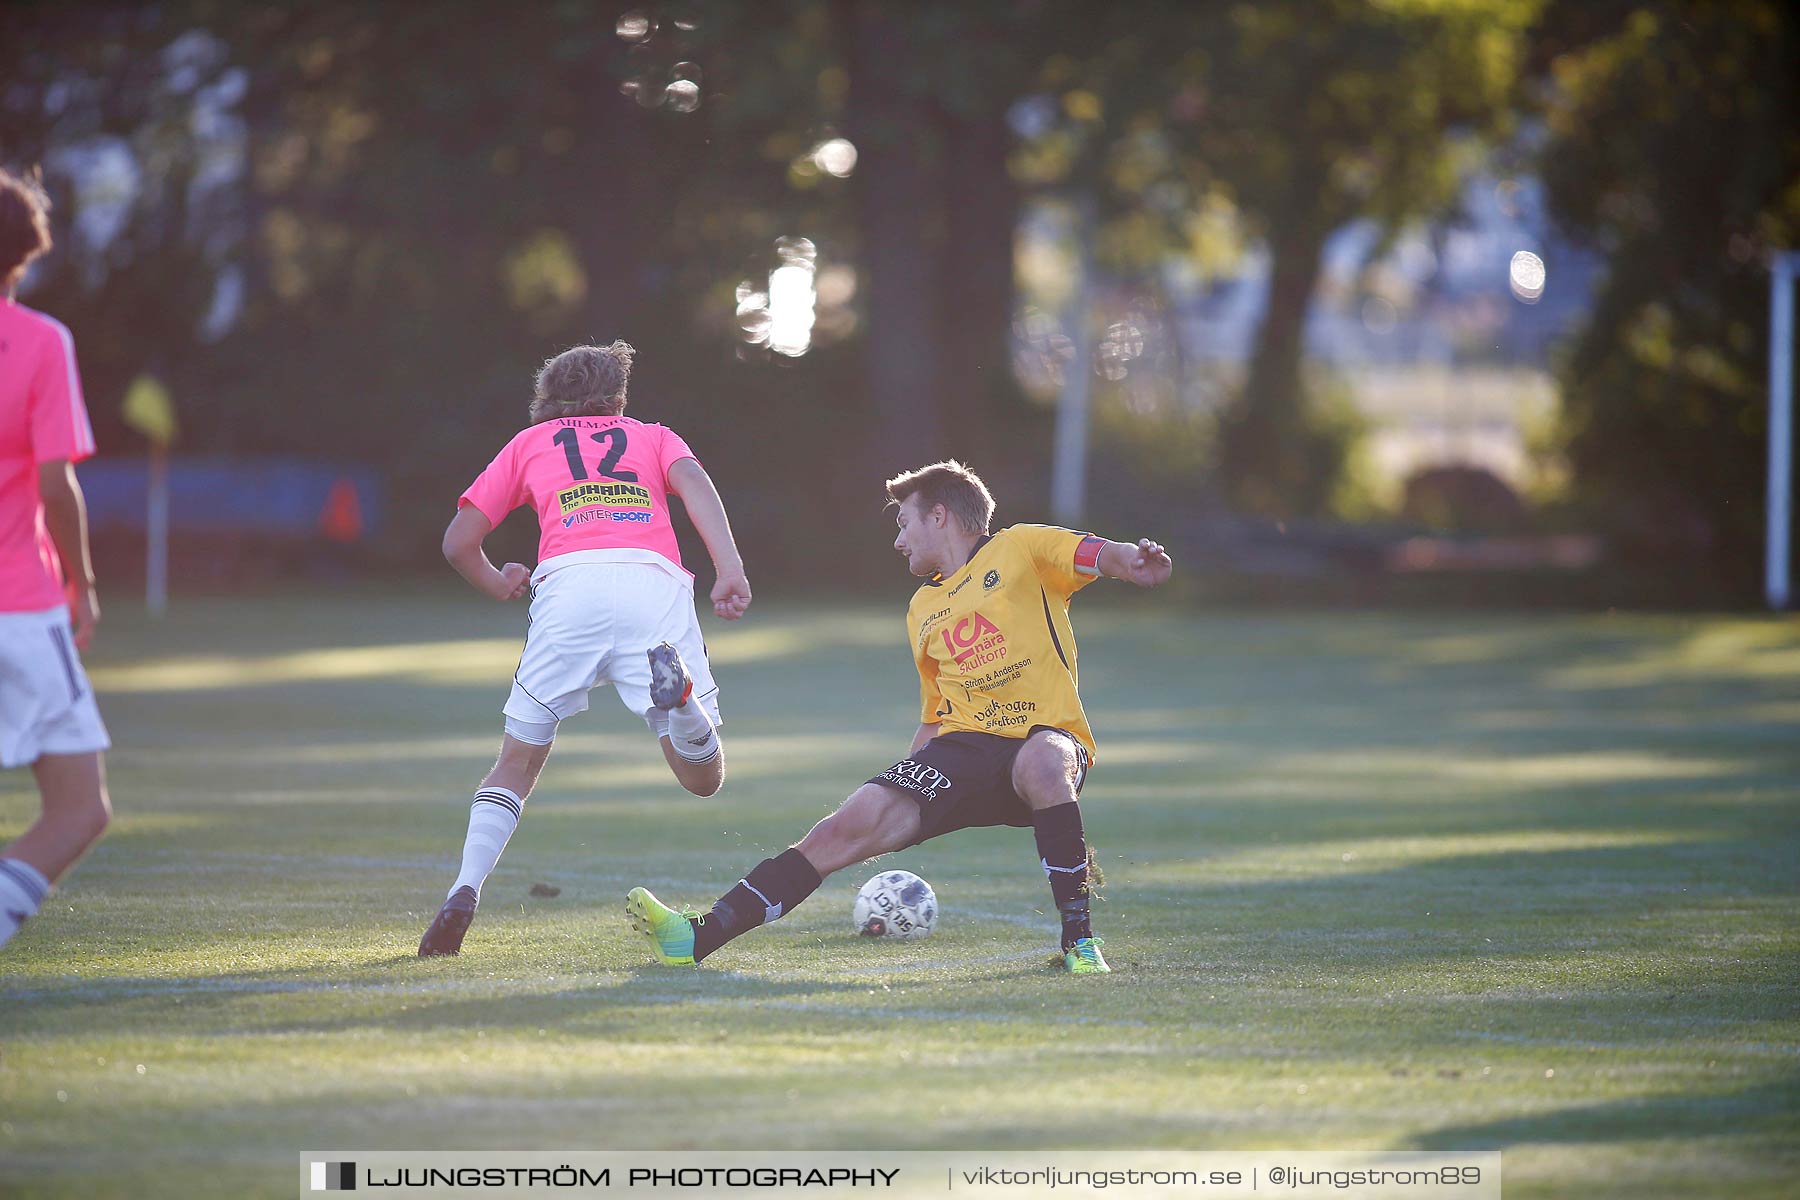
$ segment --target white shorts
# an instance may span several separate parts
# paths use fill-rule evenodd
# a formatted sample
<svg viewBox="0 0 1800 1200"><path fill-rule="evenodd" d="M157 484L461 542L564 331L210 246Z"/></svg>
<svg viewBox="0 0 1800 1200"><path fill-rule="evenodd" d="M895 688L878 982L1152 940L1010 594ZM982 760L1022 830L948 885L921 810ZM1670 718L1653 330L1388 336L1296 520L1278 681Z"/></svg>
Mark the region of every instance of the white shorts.
<svg viewBox="0 0 1800 1200"><path fill-rule="evenodd" d="M0 767L10 768L29 765L45 754L79 754L104 751L111 743L74 645L68 608L60 606L40 611L0 613Z"/></svg>
<svg viewBox="0 0 1800 1200"><path fill-rule="evenodd" d="M700 702L715 725L722 724L718 696L698 622L690 580L646 562L579 562L555 568L535 579L527 637L504 714L526 724L560 721L588 709L590 689L611 682L626 707L641 716L659 738L667 733L668 713L651 706L648 649L665 640L677 646L693 683L693 697Z"/></svg>

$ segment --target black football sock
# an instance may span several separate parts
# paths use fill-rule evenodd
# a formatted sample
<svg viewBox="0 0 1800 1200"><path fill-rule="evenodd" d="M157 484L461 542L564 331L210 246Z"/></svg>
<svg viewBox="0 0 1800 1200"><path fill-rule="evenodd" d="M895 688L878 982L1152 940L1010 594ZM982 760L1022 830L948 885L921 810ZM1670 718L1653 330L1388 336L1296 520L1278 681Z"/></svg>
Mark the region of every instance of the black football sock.
<svg viewBox="0 0 1800 1200"><path fill-rule="evenodd" d="M1033 821L1036 843L1062 923L1062 948L1067 951L1078 939L1092 936L1089 906L1090 902L1088 856L1078 802L1069 802L1034 811Z"/></svg>
<svg viewBox="0 0 1800 1200"><path fill-rule="evenodd" d="M694 960L698 962L735 937L776 919L793 910L820 886L821 878L813 866L797 848L790 848L779 855L762 861L715 903L710 913L695 923Z"/></svg>

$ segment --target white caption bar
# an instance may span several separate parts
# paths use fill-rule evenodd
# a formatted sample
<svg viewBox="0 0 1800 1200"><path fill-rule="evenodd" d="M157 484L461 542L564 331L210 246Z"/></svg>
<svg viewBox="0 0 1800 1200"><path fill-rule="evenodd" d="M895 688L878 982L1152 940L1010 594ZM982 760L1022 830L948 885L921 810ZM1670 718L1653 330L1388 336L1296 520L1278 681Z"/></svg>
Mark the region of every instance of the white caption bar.
<svg viewBox="0 0 1800 1200"><path fill-rule="evenodd" d="M1103 1194L1123 1198L1308 1198L1440 1200L1501 1200L1501 1154L1495 1151L1251 1152L1128 1151L790 1152L514 1152L333 1150L304 1152L300 1164L301 1200L321 1200L321 1193L353 1190L366 1197L585 1197L739 1195L763 1197L880 1197L886 1200L932 1197L959 1200L1009 1200Z"/></svg>

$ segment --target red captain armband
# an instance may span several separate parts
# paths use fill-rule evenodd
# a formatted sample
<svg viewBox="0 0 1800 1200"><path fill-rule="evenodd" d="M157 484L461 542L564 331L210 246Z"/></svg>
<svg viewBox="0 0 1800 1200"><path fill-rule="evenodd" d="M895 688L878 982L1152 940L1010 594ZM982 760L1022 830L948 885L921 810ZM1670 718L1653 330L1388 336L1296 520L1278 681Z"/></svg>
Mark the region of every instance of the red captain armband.
<svg viewBox="0 0 1800 1200"><path fill-rule="evenodd" d="M1099 559L1102 551L1107 544L1107 540L1096 536L1089 535L1083 539L1076 549L1074 556L1074 568L1077 573L1092 576L1098 576L1102 573L1099 566Z"/></svg>

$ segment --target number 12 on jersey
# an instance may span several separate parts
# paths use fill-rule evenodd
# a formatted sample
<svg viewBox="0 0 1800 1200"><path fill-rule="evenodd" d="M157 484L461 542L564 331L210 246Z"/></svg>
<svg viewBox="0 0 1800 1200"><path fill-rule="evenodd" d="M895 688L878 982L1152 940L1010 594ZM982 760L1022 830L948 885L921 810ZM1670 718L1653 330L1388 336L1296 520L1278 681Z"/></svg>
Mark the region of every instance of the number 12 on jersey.
<svg viewBox="0 0 1800 1200"><path fill-rule="evenodd" d="M591 434L593 441L607 443L608 450L596 468L599 476L626 482L637 482L638 474L631 469L617 470L617 464L628 446L625 429L615 427ZM566 427L554 434L552 441L564 450L572 480L579 481L590 478L581 454L580 435L575 429Z"/></svg>

